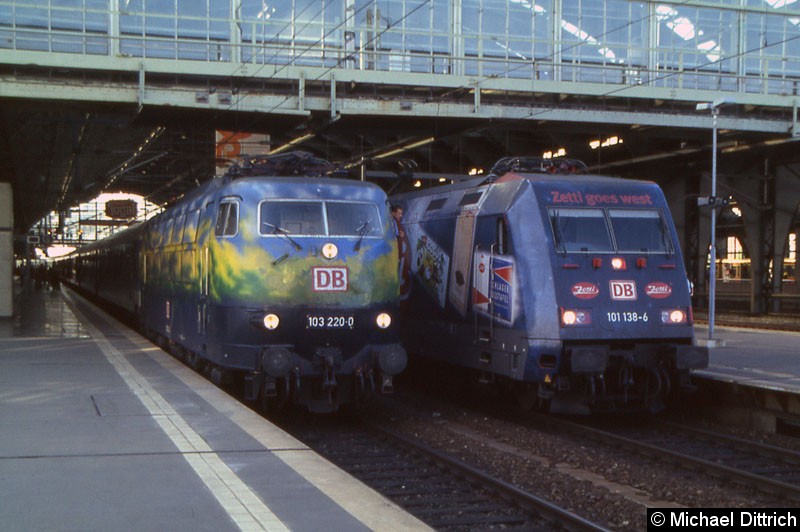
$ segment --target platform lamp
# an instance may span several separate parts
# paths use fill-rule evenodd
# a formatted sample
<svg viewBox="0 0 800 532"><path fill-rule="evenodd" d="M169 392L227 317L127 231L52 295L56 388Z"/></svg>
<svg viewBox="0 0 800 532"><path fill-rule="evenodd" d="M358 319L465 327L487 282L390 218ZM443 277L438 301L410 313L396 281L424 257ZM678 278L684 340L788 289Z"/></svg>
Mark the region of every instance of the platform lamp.
<svg viewBox="0 0 800 532"><path fill-rule="evenodd" d="M709 348L717 344L714 338L716 276L716 221L717 207L723 203L716 196L717 188L717 119L721 105L735 103L731 98L725 97L714 100L713 102L699 103L695 106L697 111L705 111L710 110L712 115L712 150L711 195L707 198L700 198L697 205L707 205L711 208L710 231L710 252L708 317L709 323L708 338Z"/></svg>

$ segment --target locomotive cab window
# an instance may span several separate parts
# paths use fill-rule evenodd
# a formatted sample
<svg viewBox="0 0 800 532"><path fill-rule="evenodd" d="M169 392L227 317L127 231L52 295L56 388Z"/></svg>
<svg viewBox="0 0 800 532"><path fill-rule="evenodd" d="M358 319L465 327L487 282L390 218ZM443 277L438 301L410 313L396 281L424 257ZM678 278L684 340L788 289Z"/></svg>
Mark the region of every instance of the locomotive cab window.
<svg viewBox="0 0 800 532"><path fill-rule="evenodd" d="M650 209L609 209L608 214L619 252L630 252L668 254L672 253L673 247L669 232L666 223L658 210Z"/></svg>
<svg viewBox="0 0 800 532"><path fill-rule="evenodd" d="M551 208L549 212L555 246L558 252L612 252L613 248L610 234L604 213L602 209L575 208Z"/></svg>
<svg viewBox="0 0 800 532"><path fill-rule="evenodd" d="M508 230L504 219L499 217L496 221L496 250L498 254L504 255L508 253Z"/></svg>
<svg viewBox="0 0 800 532"><path fill-rule="evenodd" d="M260 204L260 234L264 235L325 236L353 236L361 238L382 236L381 218L376 203L333 201L324 202L284 200L266 200Z"/></svg>
<svg viewBox="0 0 800 532"><path fill-rule="evenodd" d="M235 236L238 231L238 216L239 206L237 201L224 201L223 199L219 206L215 228L215 236Z"/></svg>
<svg viewBox="0 0 800 532"><path fill-rule="evenodd" d="M263 201L260 206L260 223L259 231L261 235L281 234L304 235L326 235L322 203L313 201Z"/></svg>
<svg viewBox="0 0 800 532"><path fill-rule="evenodd" d="M379 212L375 203L326 202L326 207L329 235L336 236L379 237L382 235Z"/></svg>

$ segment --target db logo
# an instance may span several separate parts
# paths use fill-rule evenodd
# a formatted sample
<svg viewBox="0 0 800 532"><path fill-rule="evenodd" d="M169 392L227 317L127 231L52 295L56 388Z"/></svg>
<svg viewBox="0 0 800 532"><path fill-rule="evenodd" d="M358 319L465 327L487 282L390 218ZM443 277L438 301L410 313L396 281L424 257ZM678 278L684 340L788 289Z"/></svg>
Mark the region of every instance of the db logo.
<svg viewBox="0 0 800 532"><path fill-rule="evenodd" d="M637 300L636 285L634 281L610 281L610 288L611 298L614 300L622 300L633 301Z"/></svg>
<svg viewBox="0 0 800 532"><path fill-rule="evenodd" d="M348 287L348 272L347 268L341 267L315 267L312 269L313 283L313 291L347 291Z"/></svg>

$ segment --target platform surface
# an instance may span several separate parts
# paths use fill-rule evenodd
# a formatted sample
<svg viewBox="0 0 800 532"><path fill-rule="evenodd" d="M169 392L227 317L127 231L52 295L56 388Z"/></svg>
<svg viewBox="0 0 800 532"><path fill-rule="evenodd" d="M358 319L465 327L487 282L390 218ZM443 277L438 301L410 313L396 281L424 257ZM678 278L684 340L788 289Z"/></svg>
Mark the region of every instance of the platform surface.
<svg viewBox="0 0 800 532"><path fill-rule="evenodd" d="M55 293L45 289L27 291L18 298L14 319L0 321L0 529L6 531L166 531L291 530L295 531L426 530L426 526L386 499L337 468L173 358L63 288Z"/></svg>
<svg viewBox="0 0 800 532"><path fill-rule="evenodd" d="M709 369L694 372L699 377L796 394L800 394L800 332L767 330L744 325L740 327L715 326L713 338L722 342L722 346L709 349ZM703 341L708 339L708 326L699 324L695 329L696 340Z"/></svg>

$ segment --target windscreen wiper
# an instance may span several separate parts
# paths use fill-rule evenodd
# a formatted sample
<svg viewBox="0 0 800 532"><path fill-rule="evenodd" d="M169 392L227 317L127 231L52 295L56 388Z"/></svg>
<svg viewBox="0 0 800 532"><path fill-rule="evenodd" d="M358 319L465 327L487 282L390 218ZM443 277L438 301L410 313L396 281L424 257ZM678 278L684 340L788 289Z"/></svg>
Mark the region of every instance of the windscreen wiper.
<svg viewBox="0 0 800 532"><path fill-rule="evenodd" d="M283 237L287 240L294 246L296 250L301 250L302 246L289 235L289 231L283 228L268 222L262 221L262 224L270 227L273 229L272 233Z"/></svg>
<svg viewBox="0 0 800 532"><path fill-rule="evenodd" d="M671 240L669 236L669 229L663 217L659 216L659 224L661 232L662 241L664 245L666 251L668 255L672 255L674 253L674 249Z"/></svg>
<svg viewBox="0 0 800 532"><path fill-rule="evenodd" d="M357 230L358 235L359 233L359 238L355 246L354 251L359 251L362 241L370 226L370 220L366 220Z"/></svg>

